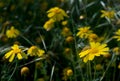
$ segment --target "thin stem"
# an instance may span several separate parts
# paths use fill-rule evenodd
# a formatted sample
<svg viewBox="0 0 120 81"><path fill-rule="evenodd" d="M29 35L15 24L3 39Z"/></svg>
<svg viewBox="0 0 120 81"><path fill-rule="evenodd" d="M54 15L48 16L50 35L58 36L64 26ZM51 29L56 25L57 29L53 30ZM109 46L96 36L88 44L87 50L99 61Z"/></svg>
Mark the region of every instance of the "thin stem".
<svg viewBox="0 0 120 81"><path fill-rule="evenodd" d="M102 81L105 76L105 75L113 61L115 57L115 54L113 54L112 58L107 67L105 71L100 79L100 81Z"/></svg>
<svg viewBox="0 0 120 81"><path fill-rule="evenodd" d="M10 81L15 72L17 67L17 63L16 63L15 67L9 79L7 80Z"/></svg>
<svg viewBox="0 0 120 81"><path fill-rule="evenodd" d="M89 60L88 64L88 68L90 81L92 81L92 77L91 68L91 62Z"/></svg>

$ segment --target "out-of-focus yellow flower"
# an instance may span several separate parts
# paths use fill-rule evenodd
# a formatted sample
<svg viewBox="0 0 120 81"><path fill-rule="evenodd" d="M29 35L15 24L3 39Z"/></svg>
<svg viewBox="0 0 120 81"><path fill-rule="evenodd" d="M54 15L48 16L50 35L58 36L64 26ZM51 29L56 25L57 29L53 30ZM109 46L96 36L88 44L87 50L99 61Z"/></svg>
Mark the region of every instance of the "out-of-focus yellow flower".
<svg viewBox="0 0 120 81"><path fill-rule="evenodd" d="M120 69L120 62L118 65L118 69Z"/></svg>
<svg viewBox="0 0 120 81"><path fill-rule="evenodd" d="M98 40L98 36L96 34L92 33L93 34L90 34L88 38L90 42L97 42Z"/></svg>
<svg viewBox="0 0 120 81"><path fill-rule="evenodd" d="M9 38L16 38L19 34L20 36L20 34L19 30L15 29L13 25L9 30L6 31L6 36Z"/></svg>
<svg viewBox="0 0 120 81"><path fill-rule="evenodd" d="M22 67L21 70L21 75L23 76L27 76L29 73L29 68L27 67Z"/></svg>
<svg viewBox="0 0 120 81"><path fill-rule="evenodd" d="M4 7L5 3L4 5L4 2L0 1L0 8Z"/></svg>
<svg viewBox="0 0 120 81"><path fill-rule="evenodd" d="M64 17L68 17L68 16L63 9L62 9L58 7L53 7L55 8L51 8L51 9L47 11L48 15L47 14L48 18L52 19L56 21L59 21L64 20Z"/></svg>
<svg viewBox="0 0 120 81"><path fill-rule="evenodd" d="M78 28L79 32L78 30L77 36L79 36L81 38L88 38L88 36L94 31L90 30L90 28L91 27L87 26L85 27Z"/></svg>
<svg viewBox="0 0 120 81"><path fill-rule="evenodd" d="M107 58L111 57L111 54L109 52L108 54L104 54L103 57Z"/></svg>
<svg viewBox="0 0 120 81"><path fill-rule="evenodd" d="M67 76L72 76L73 74L73 73L72 69L68 69L67 72Z"/></svg>
<svg viewBox="0 0 120 81"><path fill-rule="evenodd" d="M120 29L119 29L115 32L115 36L112 37L118 40L116 41L120 41Z"/></svg>
<svg viewBox="0 0 120 81"><path fill-rule="evenodd" d="M100 64L96 64L98 65L95 65L95 69L98 70L102 70L103 68L104 67Z"/></svg>
<svg viewBox="0 0 120 81"><path fill-rule="evenodd" d="M74 40L73 36L70 36L66 37L65 41L68 43L74 42L72 41Z"/></svg>
<svg viewBox="0 0 120 81"><path fill-rule="evenodd" d="M23 58L22 53L22 51L17 44L15 44L10 48L13 50L11 50L5 54L5 58L8 59L9 57L9 62L12 62L14 59L16 55L18 59L21 60Z"/></svg>
<svg viewBox="0 0 120 81"><path fill-rule="evenodd" d="M43 26L46 31L47 31L51 30L54 26L54 22L56 22L52 19L49 19L49 20L45 22L44 26Z"/></svg>
<svg viewBox="0 0 120 81"><path fill-rule="evenodd" d="M62 21L62 25L64 26L68 24L68 21L66 20L64 21Z"/></svg>
<svg viewBox="0 0 120 81"><path fill-rule="evenodd" d="M45 51L41 49L36 46L32 46L28 49L27 53L31 56L38 56L39 57L44 55Z"/></svg>
<svg viewBox="0 0 120 81"><path fill-rule="evenodd" d="M6 35L2 34L0 34L0 37L1 41L6 42L8 41L8 39Z"/></svg>
<svg viewBox="0 0 120 81"><path fill-rule="evenodd" d="M45 81L44 78L40 78L38 79L36 80L38 81Z"/></svg>
<svg viewBox="0 0 120 81"><path fill-rule="evenodd" d="M116 55L120 55L120 48L119 47L115 47L114 49L113 47L113 51Z"/></svg>
<svg viewBox="0 0 120 81"><path fill-rule="evenodd" d="M64 51L65 54L70 54L71 53L71 49L69 48L65 48Z"/></svg>
<svg viewBox="0 0 120 81"><path fill-rule="evenodd" d="M114 18L115 13L116 12L112 10L112 11L101 10L102 16L101 14L101 18L106 17L110 19Z"/></svg>
<svg viewBox="0 0 120 81"><path fill-rule="evenodd" d="M83 60L85 63L90 60L93 60L95 56L100 56L101 55L108 54L109 48L105 46L107 46L107 44L101 44L98 42L94 43L96 42L90 42L90 48L84 51L81 51L79 54L80 58L83 58Z"/></svg>
<svg viewBox="0 0 120 81"><path fill-rule="evenodd" d="M66 81L67 81L68 78L73 75L73 72L71 68L67 67L68 68L63 69L63 75L62 79Z"/></svg>
<svg viewBox="0 0 120 81"><path fill-rule="evenodd" d="M61 34L65 37L68 36L72 35L72 33L68 27L64 27L62 30Z"/></svg>

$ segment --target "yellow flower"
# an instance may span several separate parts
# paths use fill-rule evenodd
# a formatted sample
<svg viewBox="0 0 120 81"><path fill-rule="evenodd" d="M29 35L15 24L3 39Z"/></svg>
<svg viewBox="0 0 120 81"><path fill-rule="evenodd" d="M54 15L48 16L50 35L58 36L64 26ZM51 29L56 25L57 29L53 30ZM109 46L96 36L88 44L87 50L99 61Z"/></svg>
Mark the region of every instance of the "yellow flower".
<svg viewBox="0 0 120 81"><path fill-rule="evenodd" d="M47 11L48 15L47 14L48 18L52 19L56 21L59 21L64 20L64 17L68 17L68 16L63 9L62 9L58 7L53 7L55 8L51 8L51 9Z"/></svg>
<svg viewBox="0 0 120 81"><path fill-rule="evenodd" d="M21 75L27 76L29 73L29 68L27 67L22 67L21 70Z"/></svg>
<svg viewBox="0 0 120 81"><path fill-rule="evenodd" d="M71 49L69 48L65 48L64 51L64 53L69 55L71 53Z"/></svg>
<svg viewBox="0 0 120 81"><path fill-rule="evenodd" d="M9 38L15 38L20 34L19 30L15 29L13 25L9 30L6 31L6 36Z"/></svg>
<svg viewBox="0 0 120 81"><path fill-rule="evenodd" d="M73 36L70 36L66 37L65 41L68 43L70 43L74 41L74 40Z"/></svg>
<svg viewBox="0 0 120 81"><path fill-rule="evenodd" d="M120 41L120 29L117 29L119 30L115 32L115 36L112 37L118 40L116 41Z"/></svg>
<svg viewBox="0 0 120 81"><path fill-rule="evenodd" d="M90 42L97 42L98 40L98 36L96 34L92 33L93 34L90 34L88 38Z"/></svg>
<svg viewBox="0 0 120 81"><path fill-rule="evenodd" d="M95 69L98 70L102 70L103 68L104 67L100 64L96 64L98 65L95 65Z"/></svg>
<svg viewBox="0 0 120 81"><path fill-rule="evenodd" d="M44 55L45 51L41 49L40 49L36 46L32 46L28 49L27 53L31 55L29 56L38 56L39 57Z"/></svg>
<svg viewBox="0 0 120 81"><path fill-rule="evenodd" d="M68 76L72 76L73 74L73 73L72 69L67 69L67 71L66 75Z"/></svg>
<svg viewBox="0 0 120 81"><path fill-rule="evenodd" d="M96 42L90 42L90 48L83 51L79 53L80 58L83 58L83 60L85 63L89 60L93 60L95 56L100 56L101 55L108 54L109 48L105 46L108 46L105 44L101 44L98 42L94 43Z"/></svg>
<svg viewBox="0 0 120 81"><path fill-rule="evenodd" d="M38 79L36 80L38 81L45 81L44 78L40 78Z"/></svg>
<svg viewBox="0 0 120 81"><path fill-rule="evenodd" d="M71 68L67 67L68 68L63 69L63 75L62 79L66 81L67 81L68 78L73 75L73 72Z"/></svg>
<svg viewBox="0 0 120 81"><path fill-rule="evenodd" d="M116 55L120 55L120 48L119 47L115 47L114 49L113 47L113 51Z"/></svg>
<svg viewBox="0 0 120 81"><path fill-rule="evenodd" d="M12 62L14 59L16 54L17 56L17 57L20 61L23 57L22 56L22 51L17 44L15 44L10 48L13 50L11 50L5 54L5 58L7 58L8 59L9 57L9 62Z"/></svg>
<svg viewBox="0 0 120 81"><path fill-rule="evenodd" d="M101 10L101 14L102 12L101 18L106 17L110 19L114 18L115 13L112 9L112 11Z"/></svg>
<svg viewBox="0 0 120 81"><path fill-rule="evenodd" d="M90 28L91 27L87 26L85 27L78 28L79 32L78 30L77 36L79 36L81 38L88 38L88 36L94 31L90 30Z"/></svg>
<svg viewBox="0 0 120 81"><path fill-rule="evenodd" d="M118 69L120 69L120 62L118 65Z"/></svg>
<svg viewBox="0 0 120 81"><path fill-rule="evenodd" d="M62 30L61 34L66 37L67 36L72 35L72 33L68 27L64 27Z"/></svg>
<svg viewBox="0 0 120 81"><path fill-rule="evenodd" d="M51 30L54 26L54 20L52 19L48 20L44 25L45 26L43 26L46 31L47 31Z"/></svg>
<svg viewBox="0 0 120 81"><path fill-rule="evenodd" d="M62 25L64 26L68 24L68 23L67 19L66 21L62 21Z"/></svg>

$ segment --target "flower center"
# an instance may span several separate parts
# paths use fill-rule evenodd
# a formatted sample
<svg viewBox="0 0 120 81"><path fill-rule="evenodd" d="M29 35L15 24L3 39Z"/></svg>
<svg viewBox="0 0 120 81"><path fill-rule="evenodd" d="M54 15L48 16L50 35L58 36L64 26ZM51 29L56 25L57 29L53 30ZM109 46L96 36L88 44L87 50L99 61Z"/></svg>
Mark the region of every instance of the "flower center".
<svg viewBox="0 0 120 81"><path fill-rule="evenodd" d="M91 51L89 52L93 54L98 53L98 49L94 48L93 48L90 50Z"/></svg>

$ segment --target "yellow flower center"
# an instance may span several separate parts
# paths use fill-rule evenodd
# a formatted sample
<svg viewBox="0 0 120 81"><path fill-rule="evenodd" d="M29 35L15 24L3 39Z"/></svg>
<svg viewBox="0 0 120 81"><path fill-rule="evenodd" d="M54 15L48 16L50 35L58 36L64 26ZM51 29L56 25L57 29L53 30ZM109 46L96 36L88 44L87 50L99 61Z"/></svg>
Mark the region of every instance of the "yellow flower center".
<svg viewBox="0 0 120 81"><path fill-rule="evenodd" d="M55 9L55 13L57 14L61 12L60 9Z"/></svg>
<svg viewBox="0 0 120 81"><path fill-rule="evenodd" d="M96 52L97 54L99 50L95 48L92 48L90 51L90 53L95 54Z"/></svg>
<svg viewBox="0 0 120 81"><path fill-rule="evenodd" d="M88 32L88 29L85 29L81 31L84 33Z"/></svg>

